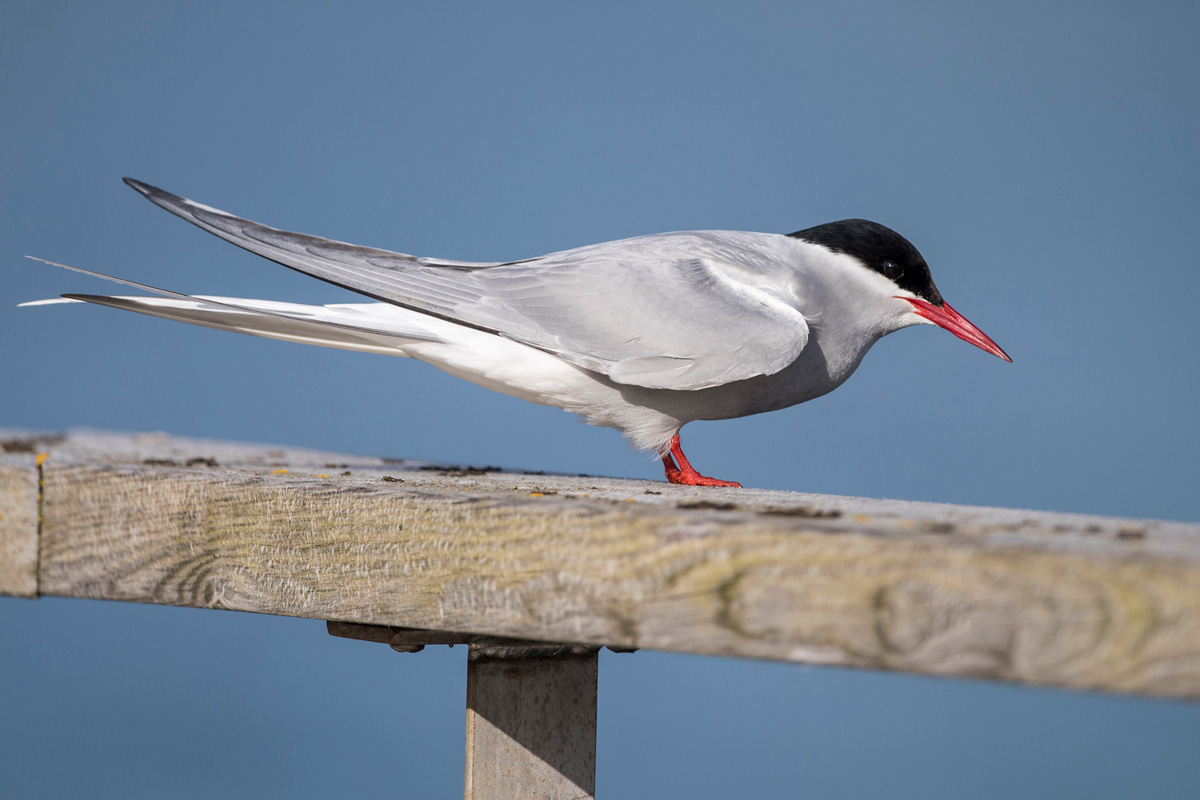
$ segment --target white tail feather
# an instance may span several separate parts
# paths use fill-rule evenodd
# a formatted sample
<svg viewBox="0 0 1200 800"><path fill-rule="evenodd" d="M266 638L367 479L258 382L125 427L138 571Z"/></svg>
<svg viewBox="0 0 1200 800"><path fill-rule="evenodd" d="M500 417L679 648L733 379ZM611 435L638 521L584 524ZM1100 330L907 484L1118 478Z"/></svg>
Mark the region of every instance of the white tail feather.
<svg viewBox="0 0 1200 800"><path fill-rule="evenodd" d="M330 306L317 306L237 298L196 296L187 300L130 296L73 295L59 299L22 304L31 305L82 301L216 329L305 344L397 356L408 356L403 347L416 342L437 341L437 337L419 325L419 315L383 304L349 304Z"/></svg>

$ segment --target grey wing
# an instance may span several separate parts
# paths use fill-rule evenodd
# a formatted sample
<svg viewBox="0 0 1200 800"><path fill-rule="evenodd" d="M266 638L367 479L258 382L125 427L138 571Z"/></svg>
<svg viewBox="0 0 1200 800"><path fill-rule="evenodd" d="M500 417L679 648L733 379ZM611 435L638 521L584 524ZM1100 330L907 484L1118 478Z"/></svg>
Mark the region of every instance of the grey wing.
<svg viewBox="0 0 1200 800"><path fill-rule="evenodd" d="M406 254L336 241L310 235L280 230L204 205L130 178L124 181L157 205L225 240L287 267L367 296L441 316L440 307L460 299L452 274L463 273L500 264L426 259ZM421 287L421 292L407 292L405 286Z"/></svg>
<svg viewBox="0 0 1200 800"><path fill-rule="evenodd" d="M683 257L676 251L674 239L690 234L665 234L548 256L545 261L481 271L471 276L481 290L481 298L469 311L472 321L498 327L509 320L519 320L520 326L503 328L583 367L606 373L614 382L659 389L696 390L777 372L797 358L808 341L808 325L803 315L772 287L743 281L744 271L718 259L699 256Z"/></svg>
<svg viewBox="0 0 1200 800"><path fill-rule="evenodd" d="M719 257L721 247L710 248L716 256L705 257L707 242L693 234L664 234L583 248L519 262L483 263L433 260L283 231L240 218L126 178L127 183L160 206L230 242L283 265L371 297L501 335L538 348L624 384L662 389L695 390L777 372L795 359L808 341L808 325L802 315L777 288Z"/></svg>

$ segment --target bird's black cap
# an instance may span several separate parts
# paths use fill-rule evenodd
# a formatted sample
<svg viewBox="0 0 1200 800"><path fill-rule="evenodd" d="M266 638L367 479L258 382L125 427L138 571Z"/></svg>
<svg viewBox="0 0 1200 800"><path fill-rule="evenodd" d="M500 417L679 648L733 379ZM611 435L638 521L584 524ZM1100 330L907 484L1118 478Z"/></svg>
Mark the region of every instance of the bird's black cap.
<svg viewBox="0 0 1200 800"><path fill-rule="evenodd" d="M897 285L936 306L942 306L944 301L932 280L927 263L915 246L902 236L884 225L863 219L848 219L821 225L789 234L788 236L825 247L834 252L856 257L870 269L884 275Z"/></svg>

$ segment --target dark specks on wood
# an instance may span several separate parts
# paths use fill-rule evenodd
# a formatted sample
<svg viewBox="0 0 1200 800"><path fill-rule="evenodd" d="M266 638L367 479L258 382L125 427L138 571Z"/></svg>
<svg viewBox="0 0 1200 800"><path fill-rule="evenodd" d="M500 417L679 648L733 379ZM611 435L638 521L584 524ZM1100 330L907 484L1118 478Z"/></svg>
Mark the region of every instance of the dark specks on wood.
<svg viewBox="0 0 1200 800"><path fill-rule="evenodd" d="M378 459L303 453L287 460L247 445L94 435L52 446L46 459L24 452L0 452L0 592L130 600L511 637L887 669L1200 699L1200 525L753 491L727 493L618 480L389 468ZM328 463L353 465L353 475L314 480ZM277 463L288 472L264 475L264 465Z"/></svg>
<svg viewBox="0 0 1200 800"><path fill-rule="evenodd" d="M770 507L765 509L761 512L767 515L785 517L792 517L810 519L835 519L842 516L842 511L834 509L823 510L801 505L794 506Z"/></svg>
<svg viewBox="0 0 1200 800"><path fill-rule="evenodd" d="M4 453L21 454L36 454L47 450L63 441L66 437L54 435L56 436L37 436L6 438L0 441L0 448Z"/></svg>
<svg viewBox="0 0 1200 800"><path fill-rule="evenodd" d="M707 510L728 511L737 510L739 507L736 503L705 500L698 500L676 503L675 507L681 509Z"/></svg>

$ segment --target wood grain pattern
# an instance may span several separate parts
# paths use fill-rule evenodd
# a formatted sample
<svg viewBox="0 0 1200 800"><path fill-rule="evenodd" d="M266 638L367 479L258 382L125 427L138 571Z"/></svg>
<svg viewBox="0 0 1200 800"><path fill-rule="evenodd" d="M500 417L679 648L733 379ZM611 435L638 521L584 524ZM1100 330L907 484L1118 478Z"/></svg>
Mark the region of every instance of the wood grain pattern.
<svg viewBox="0 0 1200 800"><path fill-rule="evenodd" d="M34 598L38 592L38 525L39 475L36 463L36 454L17 452L17 445L8 442L14 449L0 453L0 594Z"/></svg>
<svg viewBox="0 0 1200 800"><path fill-rule="evenodd" d="M468 661L465 784L465 800L592 800L595 791L598 661L596 652L581 656L541 658L473 658Z"/></svg>
<svg viewBox="0 0 1200 800"><path fill-rule="evenodd" d="M232 609L363 623L998 679L1049 685L1200 699L1200 525L751 491L690 489L651 482L421 469L370 459L298 454L284 466L273 450L162 439L158 444L95 436L73 437L53 451L45 469L40 584L43 594Z"/></svg>

